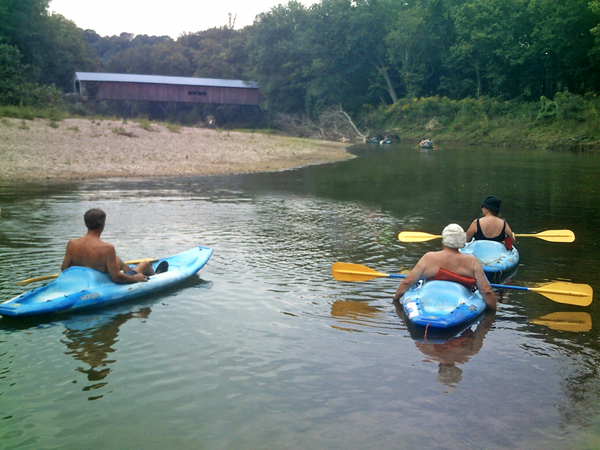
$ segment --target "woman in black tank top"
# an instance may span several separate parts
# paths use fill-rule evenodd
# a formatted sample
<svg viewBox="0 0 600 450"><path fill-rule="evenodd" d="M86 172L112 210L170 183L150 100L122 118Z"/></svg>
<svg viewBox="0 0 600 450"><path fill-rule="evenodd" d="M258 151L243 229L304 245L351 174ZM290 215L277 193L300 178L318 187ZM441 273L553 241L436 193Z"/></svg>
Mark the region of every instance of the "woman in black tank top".
<svg viewBox="0 0 600 450"><path fill-rule="evenodd" d="M510 249L516 241L513 233L510 227L505 220L499 218L501 200L493 196L488 196L481 204L483 216L482 218L474 220L467 231L467 243L473 239L478 240L490 240L504 243L507 238L510 242ZM491 236L485 235L480 220L483 222L483 227L487 230L492 230ZM500 230L499 234L497 230Z"/></svg>

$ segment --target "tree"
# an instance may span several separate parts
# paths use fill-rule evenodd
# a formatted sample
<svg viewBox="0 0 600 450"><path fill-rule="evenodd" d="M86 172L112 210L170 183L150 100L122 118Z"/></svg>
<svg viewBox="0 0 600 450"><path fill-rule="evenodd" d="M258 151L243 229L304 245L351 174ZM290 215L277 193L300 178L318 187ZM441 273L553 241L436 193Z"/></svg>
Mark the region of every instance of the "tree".
<svg viewBox="0 0 600 450"><path fill-rule="evenodd" d="M49 0L0 0L0 43L11 45L18 49L22 55L23 63L27 68L25 74L29 81L36 82L40 74L40 69L44 56L43 44L44 40L44 23Z"/></svg>
<svg viewBox="0 0 600 450"><path fill-rule="evenodd" d="M393 23L389 16L395 17L400 5L398 1L382 0L355 0L355 10L352 12L348 36L352 51L356 53L358 57L368 62L385 83L388 95L392 103L397 102L398 98L395 81L390 72L391 65L386 39Z"/></svg>
<svg viewBox="0 0 600 450"><path fill-rule="evenodd" d="M17 48L6 44L0 44L0 104L18 104L22 86L26 81L25 75L26 67L21 62L22 56Z"/></svg>
<svg viewBox="0 0 600 450"><path fill-rule="evenodd" d="M305 99L311 75L312 57L310 50L306 45L306 30L308 25L309 15L305 6L298 2L292 1L285 5L280 5L273 8L268 12L259 14L249 32L247 46L249 61L247 72L247 77L258 82L263 96L263 107L270 112L303 113L305 109Z"/></svg>
<svg viewBox="0 0 600 450"><path fill-rule="evenodd" d="M593 31L599 20L599 14L591 9L588 0L557 0L550 2L538 0L530 0L528 8L532 25L530 46L528 48L528 61L536 68L534 90L537 97L544 95L550 97L559 91L564 90L582 94L593 87L591 80L598 78L589 60L594 48L594 38Z"/></svg>
<svg viewBox="0 0 600 450"><path fill-rule="evenodd" d="M44 24L44 41L41 47L43 51L43 57L40 62L40 74L39 81L44 84L53 84L65 91L72 91L75 71L89 71L93 66L93 62L90 56L90 51L84 40L82 31L71 21L58 14L54 14L46 17Z"/></svg>
<svg viewBox="0 0 600 450"><path fill-rule="evenodd" d="M437 5L433 8L423 3L416 2L411 5L401 9L392 27L385 40L390 60L399 74L408 97L416 97L422 93L427 82L439 69L439 62L442 50L441 43L443 29L436 18L442 16L442 5Z"/></svg>
<svg viewBox="0 0 600 450"><path fill-rule="evenodd" d="M485 94L502 94L501 86L505 80L505 68L517 60L510 60L508 49L515 49L518 45L514 32L514 26L526 0L469 0L453 8L451 12L456 32L456 42L451 46L449 57L446 63L452 68L468 76L473 74L475 83L475 96L479 97Z"/></svg>
<svg viewBox="0 0 600 450"><path fill-rule="evenodd" d="M594 92L600 90L600 0L594 0L589 3L590 10L594 15L596 19L593 27L590 31L595 38L594 46L589 52L592 62L591 70L593 74L591 79L594 83Z"/></svg>
<svg viewBox="0 0 600 450"><path fill-rule="evenodd" d="M179 41L190 51L191 61L195 76L200 77L235 79L244 79L243 71L247 61L247 55L245 51L245 31L233 30L233 24L214 28L180 37Z"/></svg>

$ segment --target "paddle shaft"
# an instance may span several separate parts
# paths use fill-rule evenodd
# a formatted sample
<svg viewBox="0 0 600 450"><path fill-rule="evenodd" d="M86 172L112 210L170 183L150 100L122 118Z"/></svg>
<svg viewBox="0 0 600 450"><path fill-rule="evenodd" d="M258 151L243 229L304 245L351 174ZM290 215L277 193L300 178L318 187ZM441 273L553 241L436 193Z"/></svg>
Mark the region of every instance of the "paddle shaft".
<svg viewBox="0 0 600 450"><path fill-rule="evenodd" d="M593 301L593 289L588 285L563 282L555 282L539 287L535 288L507 285L491 284L491 287L499 289L510 289L536 292L556 302L580 306L588 306ZM337 279L341 281L355 281L360 282L382 277L393 278L405 278L405 275L397 274L387 274L379 272L362 265L337 262L332 265L332 275Z"/></svg>
<svg viewBox="0 0 600 450"><path fill-rule="evenodd" d="M494 284L490 283L490 287L498 289L509 289L525 291L529 291L543 293L554 293L567 295L571 296L582 297L587 297L588 295L584 293L573 291L559 291L552 289L536 288L532 288L520 286L498 284ZM386 277L402 279L406 277L405 275L397 274L381 274Z"/></svg>
<svg viewBox="0 0 600 450"><path fill-rule="evenodd" d="M406 277L406 275L398 274L388 274L380 273L376 274L371 272L358 271L350 270L337 270L337 272L346 274L357 275L361 275L375 277L384 277L391 278L402 279ZM505 288L509 289L522 290L527 291L533 289L525 287L518 286L506 285L494 284L490 284L491 287L504 289Z"/></svg>
<svg viewBox="0 0 600 450"><path fill-rule="evenodd" d="M548 230L533 234L515 234L515 237L533 237L551 242L572 243L575 239L575 234L570 230ZM434 239L438 239L442 237L441 235L435 235L423 232L404 231L399 233L398 238L401 242L425 242Z"/></svg>
<svg viewBox="0 0 600 450"><path fill-rule="evenodd" d="M47 275L28 279L18 282L17 285L23 285L45 280L57 278L60 274L53 274L51 275ZM138 264L145 261L156 261L153 259L140 259L138 260L126 261L125 264Z"/></svg>

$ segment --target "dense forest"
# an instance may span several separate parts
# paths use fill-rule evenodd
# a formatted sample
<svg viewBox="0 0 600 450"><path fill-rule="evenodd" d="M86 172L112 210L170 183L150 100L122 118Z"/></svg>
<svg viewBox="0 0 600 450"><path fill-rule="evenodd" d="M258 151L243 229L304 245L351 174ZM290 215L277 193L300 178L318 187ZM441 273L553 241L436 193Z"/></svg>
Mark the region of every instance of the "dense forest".
<svg viewBox="0 0 600 450"><path fill-rule="evenodd" d="M257 16L252 26L235 30L233 17L226 25L179 36L176 40L165 36L133 35L125 32L118 36L99 36L95 31L79 29L76 24L57 14L48 14L49 0L0 0L0 105L48 106L60 101L64 93L72 92L74 71L89 71L253 80L259 83L264 100L261 112L250 112L269 124L319 129L324 117L339 111L361 123L364 130L391 130L401 121L435 118L446 129L465 108L478 110L489 120L495 115L509 115L517 109L531 116L532 121L547 123L563 114L578 122L599 119L597 96L600 92L600 0L323 0L309 7L291 0ZM179 105L112 105L106 110L150 116L164 114L221 115L221 123L241 115L248 119L248 112L231 106L200 110Z"/></svg>

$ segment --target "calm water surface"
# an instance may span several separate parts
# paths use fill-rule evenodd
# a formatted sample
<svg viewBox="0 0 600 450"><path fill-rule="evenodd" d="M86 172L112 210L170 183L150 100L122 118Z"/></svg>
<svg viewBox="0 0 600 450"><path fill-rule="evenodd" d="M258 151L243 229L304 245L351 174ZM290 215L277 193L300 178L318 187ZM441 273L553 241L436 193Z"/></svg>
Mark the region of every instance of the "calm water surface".
<svg viewBox="0 0 600 450"><path fill-rule="evenodd" d="M466 226L480 213L479 202L489 194L503 199L503 215L517 233L533 233L549 229L572 229L578 238L570 245L523 237L517 244L523 258L509 282L527 286L559 279L589 284L599 293L600 158L596 155L524 150L450 147L425 153L409 147L356 147L357 158L345 162L271 174L179 179L17 183L0 183L0 301L24 292L16 281L59 271L66 241L83 233L82 214L89 208L100 207L109 213L104 238L114 244L123 259L166 256L199 245L214 247L215 253L201 273L179 289L112 308L36 321L0 320L0 448L5 449L393 449L403 448L470 449L596 449L600 440L599 303L583 308L556 303L537 293L505 290L502 308L448 342L425 340L408 328L389 301L398 283L385 278L362 283L342 283L331 278L331 265L336 261L359 263L389 274L412 267L424 252L438 248L439 241L405 245L396 240L399 230L417 230L438 234L449 221ZM534 323L534 318L558 312L559 322L551 326Z"/></svg>

